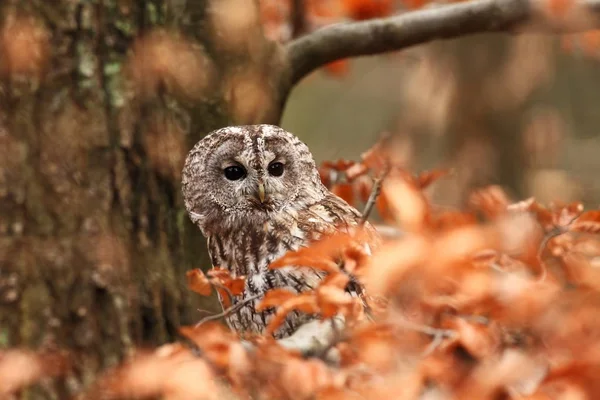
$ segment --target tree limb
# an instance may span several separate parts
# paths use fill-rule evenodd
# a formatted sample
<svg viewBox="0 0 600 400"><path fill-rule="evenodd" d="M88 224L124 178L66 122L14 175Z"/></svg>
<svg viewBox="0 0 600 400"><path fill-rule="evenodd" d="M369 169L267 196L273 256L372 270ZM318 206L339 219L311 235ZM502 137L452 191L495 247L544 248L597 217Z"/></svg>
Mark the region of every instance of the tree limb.
<svg viewBox="0 0 600 400"><path fill-rule="evenodd" d="M228 308L222 312L217 314L205 317L196 324L195 327L196 328L207 322L219 319L230 315L236 312L244 306L251 302L260 298L263 294L256 294L258 295L251 296L242 300L236 304Z"/></svg>
<svg viewBox="0 0 600 400"><path fill-rule="evenodd" d="M536 31L555 32L573 32L586 30L600 25L600 0L582 0L579 4L590 10L590 21L584 25L561 25L556 22L543 21L532 0L474 0L466 2L439 6L405 13L391 17L360 22L341 23L328 26L289 42L286 47L290 70L290 88L311 72L322 66L334 61L346 58L373 55L397 50L438 39L448 39L473 34L489 32L513 32L527 23L533 23L532 29Z"/></svg>

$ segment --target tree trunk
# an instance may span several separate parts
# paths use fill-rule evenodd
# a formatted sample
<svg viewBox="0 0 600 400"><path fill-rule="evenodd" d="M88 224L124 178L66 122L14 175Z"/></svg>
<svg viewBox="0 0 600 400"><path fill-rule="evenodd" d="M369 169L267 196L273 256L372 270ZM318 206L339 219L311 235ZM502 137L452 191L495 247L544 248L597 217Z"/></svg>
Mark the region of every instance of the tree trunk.
<svg viewBox="0 0 600 400"><path fill-rule="evenodd" d="M178 326L199 320L198 308L216 309L214 301L200 298L185 287L185 271L209 265L201 232L189 222L180 194L180 172L188 149L207 132L231 123L278 122L282 101L276 96L278 47L264 39L258 24L238 44L218 43L214 39L215 20L207 24L205 0L77 1L10 0L0 8L0 226L0 347L53 348L68 349L74 365L68 379L33 392L29 397L66 398L91 381L98 371L115 364L138 346L159 344L174 339Z"/></svg>

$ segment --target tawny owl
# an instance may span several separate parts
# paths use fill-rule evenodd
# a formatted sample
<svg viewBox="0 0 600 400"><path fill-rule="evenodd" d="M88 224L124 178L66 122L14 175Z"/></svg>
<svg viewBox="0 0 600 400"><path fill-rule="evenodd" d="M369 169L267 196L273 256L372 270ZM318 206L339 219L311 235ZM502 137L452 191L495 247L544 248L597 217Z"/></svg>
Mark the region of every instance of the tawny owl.
<svg viewBox="0 0 600 400"><path fill-rule="evenodd" d="M313 289L323 276L314 269L289 267L270 271L267 265L290 250L296 250L325 234L355 226L360 222L361 214L346 202L330 192L322 183L313 157L307 146L291 133L272 125L249 125L223 128L212 132L196 144L187 157L183 172L183 193L186 208L192 221L199 226L207 241L212 264L229 270L234 276L246 275L245 293L233 299L233 304L251 296L259 298L242 306L238 312L227 317L227 324L237 332L262 333L273 314L273 309L258 313L254 307L260 300L260 295L273 288L286 288L298 292ZM294 311L274 335L277 339L289 336L302 324L315 317Z"/></svg>

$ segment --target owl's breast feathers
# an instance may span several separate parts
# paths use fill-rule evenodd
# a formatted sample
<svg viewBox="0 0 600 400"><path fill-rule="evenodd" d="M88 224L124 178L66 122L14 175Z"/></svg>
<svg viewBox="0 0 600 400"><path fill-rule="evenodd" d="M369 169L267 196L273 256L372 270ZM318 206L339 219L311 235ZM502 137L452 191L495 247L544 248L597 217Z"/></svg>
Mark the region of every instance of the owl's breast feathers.
<svg viewBox="0 0 600 400"><path fill-rule="evenodd" d="M324 198L317 202L299 209L287 208L278 213L269 215L262 220L251 219L221 224L218 229L208 235L208 247L213 265L228 269L235 276L246 275L246 284L244 293L233 300L233 305L247 298L258 295L258 299L241 308L239 312L227 318L229 325L237 331L249 331L255 333L262 333L274 311L270 310L260 313L255 310L255 306L269 289L286 288L296 292L300 292L313 289L324 276L322 272L309 268L300 268L292 266L269 271L268 265L288 252L306 246L312 241L319 239L322 235L346 230L359 224L361 216L359 212L337 197L328 193ZM279 331L274 335L278 338L288 336L299 326L314 317L292 313Z"/></svg>

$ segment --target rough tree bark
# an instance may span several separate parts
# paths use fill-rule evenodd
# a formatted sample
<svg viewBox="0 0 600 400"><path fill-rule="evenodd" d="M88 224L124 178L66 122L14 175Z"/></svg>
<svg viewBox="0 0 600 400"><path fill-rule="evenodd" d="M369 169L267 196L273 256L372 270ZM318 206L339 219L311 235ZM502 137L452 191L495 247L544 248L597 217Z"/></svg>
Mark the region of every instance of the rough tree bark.
<svg viewBox="0 0 600 400"><path fill-rule="evenodd" d="M97 371L116 363L136 346L163 343L174 338L178 326L199 319L198 307L210 308L185 288L185 270L209 265L199 230L189 223L180 198L179 175L187 150L208 131L233 123L277 122L276 115L264 103L259 111L250 106L240 115L233 115L227 97L232 104L241 94L222 84L223 77L251 64L250 54L222 51L211 41L205 21L205 1L14 1L2 5L0 121L0 346L69 349L73 357L73 379L64 381L66 386L48 388L48 393L65 399L91 380ZM212 74L200 96L173 88L177 83L151 76L157 71L138 65L160 61L149 58L170 56L151 47L162 45L163 35L150 36L151 43L134 44L137 36L151 32L156 25L186 33L202 45L199 59L186 60L187 47L170 57L183 57L183 62L204 61ZM275 47L256 33L253 57L263 60ZM267 63L253 62L256 78L266 77ZM128 94L128 75L136 86ZM176 48L177 40L165 43Z"/></svg>
<svg viewBox="0 0 600 400"><path fill-rule="evenodd" d="M374 21L336 26L311 33L282 46L265 40L256 19L245 31L235 31L239 18L231 24L214 17L227 11L215 4L253 4L231 0L215 2L209 19L206 0L53 0L6 0L0 6L0 347L18 346L41 349L68 348L74 365L68 379L35 391L30 397L66 398L91 381L98 371L116 363L138 346L159 344L175 338L177 326L197 320L198 298L185 288L185 271L209 265L200 232L189 223L180 199L179 176L186 151L208 131L230 124L277 123L292 87L314 69L337 59L390 51L430 40L486 31L504 31L528 20L532 13L526 0L482 0L448 7L445 15L441 8ZM175 64L184 70L172 71Z"/></svg>

